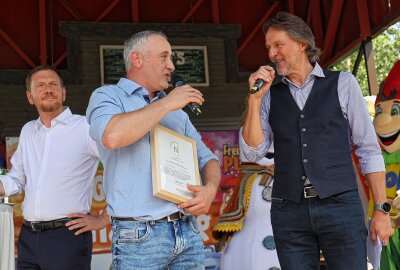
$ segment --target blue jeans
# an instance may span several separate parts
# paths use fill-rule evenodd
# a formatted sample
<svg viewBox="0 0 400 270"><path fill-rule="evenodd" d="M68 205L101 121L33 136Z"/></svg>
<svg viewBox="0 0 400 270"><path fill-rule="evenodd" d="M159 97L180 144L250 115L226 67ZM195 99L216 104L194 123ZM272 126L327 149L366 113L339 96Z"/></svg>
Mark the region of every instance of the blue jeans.
<svg viewBox="0 0 400 270"><path fill-rule="evenodd" d="M168 269L175 270L186 270L190 269L201 268L205 260L204 247L198 226L194 217L190 217L171 222L163 221L127 221L113 220L112 223L113 232L112 243L113 270L129 270L133 269L137 270L141 269L162 270Z"/></svg>
<svg viewBox="0 0 400 270"><path fill-rule="evenodd" d="M366 270L367 266L366 243L367 231L364 217L364 213L357 190L352 190L323 199L319 199L318 197L306 199L302 197L299 204L290 201L273 198L271 208L271 220L278 256L282 270L319 270L320 250L322 250L325 259L329 270Z"/></svg>

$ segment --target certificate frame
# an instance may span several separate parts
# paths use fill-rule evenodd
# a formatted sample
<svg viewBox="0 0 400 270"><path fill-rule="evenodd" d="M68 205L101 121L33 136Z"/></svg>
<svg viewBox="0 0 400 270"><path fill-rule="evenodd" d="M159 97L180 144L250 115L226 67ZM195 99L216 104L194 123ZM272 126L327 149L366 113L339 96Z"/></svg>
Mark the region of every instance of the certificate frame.
<svg viewBox="0 0 400 270"><path fill-rule="evenodd" d="M161 125L157 125L150 131L151 149L152 175L153 195L159 198L178 204L193 198L193 193L187 189L186 184L201 185L198 163L196 141Z"/></svg>

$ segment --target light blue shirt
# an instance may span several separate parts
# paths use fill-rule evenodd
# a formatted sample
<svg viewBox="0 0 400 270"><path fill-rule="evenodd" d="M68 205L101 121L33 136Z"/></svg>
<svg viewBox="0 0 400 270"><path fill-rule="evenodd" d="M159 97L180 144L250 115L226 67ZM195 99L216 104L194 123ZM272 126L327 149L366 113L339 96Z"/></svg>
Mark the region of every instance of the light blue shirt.
<svg viewBox="0 0 400 270"><path fill-rule="evenodd" d="M153 196L152 191L152 172L151 163L150 132L133 144L114 150L106 149L102 143L102 137L108 123L114 115L138 110L167 95L162 91L157 93L153 99L149 100L147 89L132 81L122 77L117 85L104 86L97 89L92 93L87 110L87 118L90 125L90 134L97 143L101 160L104 165L103 183L108 205L108 215L119 217L132 217L143 220L153 220L162 218L179 210L175 204ZM198 164L200 171L209 160L218 158L202 143L201 137L192 124L187 114L182 109L168 113L159 124L195 140L197 146Z"/></svg>
<svg viewBox="0 0 400 270"><path fill-rule="evenodd" d="M352 74L345 72L340 72L338 83L338 96L341 109L344 117L348 120L350 133L349 143L352 142L355 146L355 154L359 157L362 173L365 174L373 172L385 171L385 166L374 128L363 97L359 84ZM261 110L261 116L262 126L264 133L264 140L262 144L254 148L247 145L243 139L242 134L240 134L240 145L247 159L254 161L260 160L267 153L269 146L273 140L273 133L269 123L270 97L269 91L264 95ZM287 84L294 99L301 111L303 109L317 77L325 77L322 68L316 62L314 68L307 78L303 85L297 86L286 77L283 77L282 81Z"/></svg>

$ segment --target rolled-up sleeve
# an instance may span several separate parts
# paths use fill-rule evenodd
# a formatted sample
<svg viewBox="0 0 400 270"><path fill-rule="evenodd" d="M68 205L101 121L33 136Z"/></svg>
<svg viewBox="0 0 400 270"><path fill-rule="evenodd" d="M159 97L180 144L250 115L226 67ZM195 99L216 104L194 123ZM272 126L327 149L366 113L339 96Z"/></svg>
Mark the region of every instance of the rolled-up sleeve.
<svg viewBox="0 0 400 270"><path fill-rule="evenodd" d="M357 81L353 75L346 72L341 72L340 75L338 87L341 104L345 116L348 120L351 133L352 141L355 146L355 152L359 159L362 173L365 174L374 172L385 171L384 161L374 128L363 97L361 89Z"/></svg>
<svg viewBox="0 0 400 270"><path fill-rule="evenodd" d="M262 128L264 134L264 138L262 143L256 147L252 147L247 144L243 138L242 129L240 129L239 136L239 146L244 156L248 161L252 162L256 162L262 159L266 155L273 140L273 134L272 129L269 123L270 94L268 91L263 98L260 112Z"/></svg>
<svg viewBox="0 0 400 270"><path fill-rule="evenodd" d="M90 126L89 132L92 138L99 144L104 147L102 141L102 137L105 130L112 117L123 112L120 104L118 103L116 98L112 96L111 86L106 86L97 89L92 93L86 113L87 120Z"/></svg>
<svg viewBox="0 0 400 270"><path fill-rule="evenodd" d="M21 132L20 141L16 150L11 159L11 163L12 167L10 171L5 175L0 175L0 180L4 186L5 196L10 196L15 195L21 193L24 189L26 182L26 178L24 170L23 161L23 142L22 144L24 128Z"/></svg>

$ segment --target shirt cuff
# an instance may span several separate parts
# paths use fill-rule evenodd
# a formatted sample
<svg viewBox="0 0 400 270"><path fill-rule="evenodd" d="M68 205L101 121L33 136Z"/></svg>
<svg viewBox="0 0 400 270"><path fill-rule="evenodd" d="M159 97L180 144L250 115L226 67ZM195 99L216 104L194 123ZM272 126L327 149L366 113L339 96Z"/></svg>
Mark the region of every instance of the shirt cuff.
<svg viewBox="0 0 400 270"><path fill-rule="evenodd" d="M379 155L375 155L367 157L362 160L360 160L361 170L363 174L364 175L370 173L376 172L380 172L385 171L385 166L383 157L380 153Z"/></svg>
<svg viewBox="0 0 400 270"><path fill-rule="evenodd" d="M0 182L2 182L5 193L4 197L6 197L14 195L20 193L20 189L18 185L13 181L9 179L8 179L4 176L0 176Z"/></svg>
<svg viewBox="0 0 400 270"><path fill-rule="evenodd" d="M239 142L240 146L240 150L243 154L243 155L248 161L252 162L256 162L263 158L265 156L266 150L266 143L265 138L264 138L262 143L256 147L249 146L244 140L242 135L242 131L240 131Z"/></svg>

